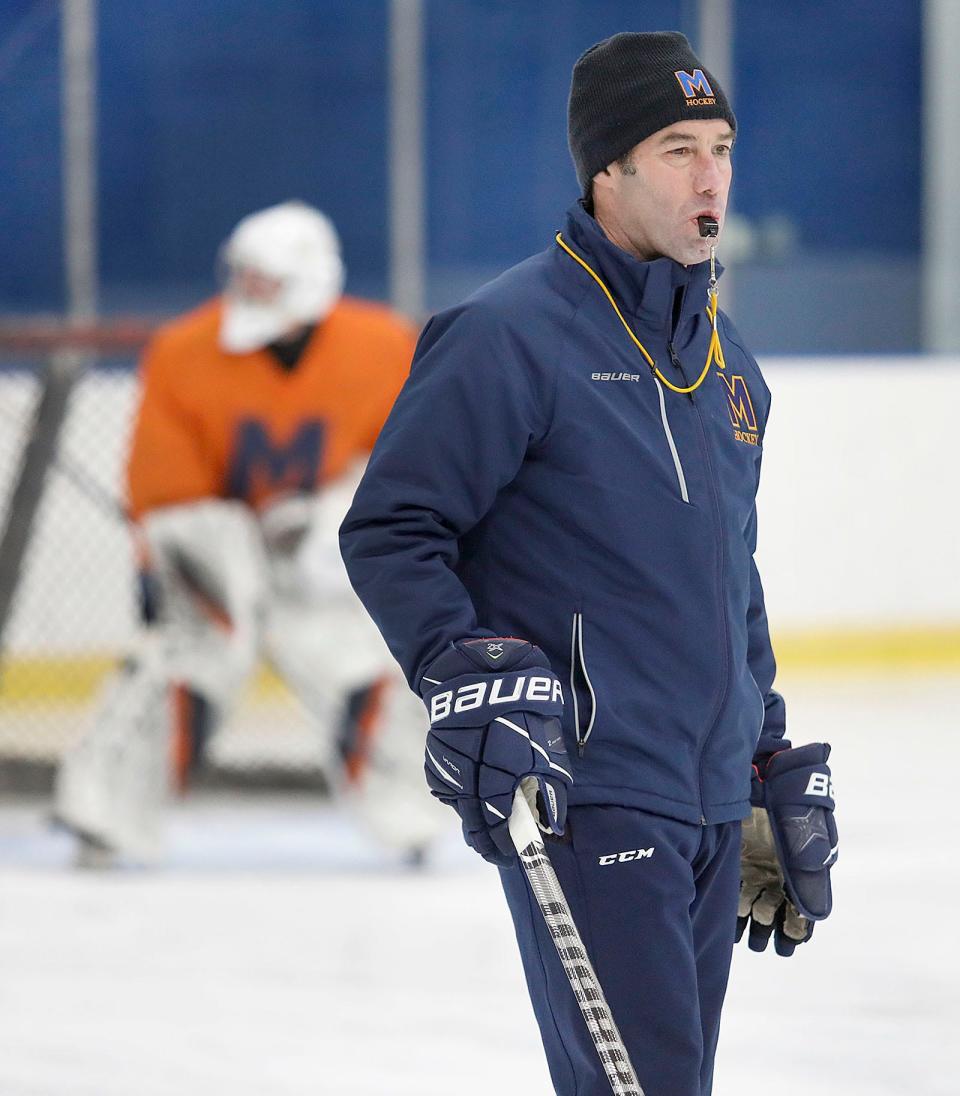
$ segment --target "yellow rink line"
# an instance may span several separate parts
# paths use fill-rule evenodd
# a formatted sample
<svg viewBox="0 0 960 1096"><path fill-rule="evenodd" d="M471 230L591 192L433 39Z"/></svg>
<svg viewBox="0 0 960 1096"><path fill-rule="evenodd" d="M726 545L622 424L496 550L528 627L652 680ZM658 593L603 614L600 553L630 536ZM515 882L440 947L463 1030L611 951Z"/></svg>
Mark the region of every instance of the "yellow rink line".
<svg viewBox="0 0 960 1096"><path fill-rule="evenodd" d="M70 656L28 656L13 657L0 667L0 705L43 705L86 704L92 701L108 676L118 665L117 656L101 655ZM287 691L286 687L273 670L266 666L262 666L248 688L253 700L282 700Z"/></svg>
<svg viewBox="0 0 960 1096"><path fill-rule="evenodd" d="M775 633L773 639L778 665L785 672L847 673L904 674L935 673L960 669L960 626L927 626L877 629L840 629Z"/></svg>
<svg viewBox="0 0 960 1096"><path fill-rule="evenodd" d="M784 632L773 637L780 670L789 673L924 673L960 670L960 627L925 627ZM117 662L115 656L100 654L69 656L14 656L0 668L0 704L71 704L89 703ZM248 692L252 700L281 700L286 689L274 672L265 666L260 669Z"/></svg>

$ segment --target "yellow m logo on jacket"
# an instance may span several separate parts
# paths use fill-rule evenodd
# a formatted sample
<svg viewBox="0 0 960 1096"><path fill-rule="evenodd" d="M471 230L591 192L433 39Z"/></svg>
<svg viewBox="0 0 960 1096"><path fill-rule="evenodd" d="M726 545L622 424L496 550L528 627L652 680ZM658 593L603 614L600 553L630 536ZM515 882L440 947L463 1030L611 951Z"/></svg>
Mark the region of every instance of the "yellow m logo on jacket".
<svg viewBox="0 0 960 1096"><path fill-rule="evenodd" d="M728 377L722 373L718 373L719 378L725 386L730 420L734 428L734 436L736 440L754 445L758 445L758 427L756 415L748 389L743 376L739 375Z"/></svg>

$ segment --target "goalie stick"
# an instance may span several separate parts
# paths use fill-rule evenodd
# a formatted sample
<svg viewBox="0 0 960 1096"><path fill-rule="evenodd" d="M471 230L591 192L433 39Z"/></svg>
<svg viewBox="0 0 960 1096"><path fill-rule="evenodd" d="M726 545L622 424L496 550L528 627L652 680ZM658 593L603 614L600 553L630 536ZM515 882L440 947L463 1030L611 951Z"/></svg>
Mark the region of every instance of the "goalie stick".
<svg viewBox="0 0 960 1096"><path fill-rule="evenodd" d="M644 1096L628 1054L572 916L558 879L547 854L544 842L523 790L518 786L509 820L509 831L533 894L553 941L608 1079L614 1096Z"/></svg>

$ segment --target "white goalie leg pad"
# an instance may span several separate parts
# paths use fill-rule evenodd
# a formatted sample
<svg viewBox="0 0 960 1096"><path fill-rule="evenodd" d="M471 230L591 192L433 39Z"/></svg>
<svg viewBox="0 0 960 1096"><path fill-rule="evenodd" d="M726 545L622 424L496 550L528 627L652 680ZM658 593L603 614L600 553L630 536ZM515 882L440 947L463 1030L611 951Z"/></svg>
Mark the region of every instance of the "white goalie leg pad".
<svg viewBox="0 0 960 1096"><path fill-rule="evenodd" d="M130 859L149 863L160 854L163 811L173 782L173 744L175 691L186 687L204 697L216 715L223 716L256 661L267 585L267 569L257 521L248 508L240 503L213 500L152 511L142 523L160 593L160 621L143 631L138 647L107 684L92 725L79 744L64 757L56 783L54 812L67 826Z"/></svg>
<svg viewBox="0 0 960 1096"><path fill-rule="evenodd" d="M423 773L423 753L428 724L422 701L411 692L395 664L380 690L377 710L372 714L374 724L368 737L365 762L354 779L344 786L343 795L363 827L382 844L391 849L413 852L425 850L442 832L450 832L453 815L429 794Z"/></svg>
<svg viewBox="0 0 960 1096"><path fill-rule="evenodd" d="M448 812L429 795L423 775L423 748L428 726L423 704L410 690L378 631L353 593L317 609L277 597L269 610L264 647L272 663L312 716L318 738L318 759L340 795L374 837L391 849L417 851L429 844L449 823ZM337 747L347 703L352 693L382 681L376 692L374 709L364 714L370 725L363 732L363 760L353 778L344 769Z"/></svg>
<svg viewBox="0 0 960 1096"><path fill-rule="evenodd" d="M163 657L158 643L146 642L107 683L94 726L64 757L58 770L54 792L54 813L57 819L79 835L135 862L150 864L159 857L162 845L162 818L171 783L170 751L173 722L173 690L163 667Z"/></svg>
<svg viewBox="0 0 960 1096"><path fill-rule="evenodd" d="M351 588L339 550L338 533L365 465L361 461L317 495L283 500L261 518L271 569L271 601L267 616L264 648L273 664L312 715L316 726L321 761L340 795L374 837L392 850L420 852L450 823L448 812L428 794L422 770L427 721L422 702L412 694L378 631ZM353 757L352 774L345 770L336 746L350 695L380 682L371 695L372 706L363 716L361 758Z"/></svg>
<svg viewBox="0 0 960 1096"><path fill-rule="evenodd" d="M348 595L321 606L300 603L286 598L275 598L268 609L264 631L263 650L289 684L313 711L312 696L319 693L327 697L338 698L370 683L396 666L378 631L352 591Z"/></svg>
<svg viewBox="0 0 960 1096"><path fill-rule="evenodd" d="M309 714L316 737L317 762L334 783L339 782L340 761L338 743L344 711L350 694L373 683L388 670L393 662L379 634L351 591L338 601L320 607L277 596L268 611L264 633L264 654Z"/></svg>

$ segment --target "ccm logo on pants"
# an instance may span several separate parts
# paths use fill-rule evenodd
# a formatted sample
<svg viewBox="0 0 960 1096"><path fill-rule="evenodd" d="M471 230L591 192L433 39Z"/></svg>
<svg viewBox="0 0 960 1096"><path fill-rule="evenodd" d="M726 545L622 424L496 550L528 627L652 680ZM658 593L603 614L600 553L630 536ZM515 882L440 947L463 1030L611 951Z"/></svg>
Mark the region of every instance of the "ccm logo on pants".
<svg viewBox="0 0 960 1096"><path fill-rule="evenodd" d="M635 860L652 858L654 853L655 847L651 847L647 849L639 849L604 855L599 857L598 863L603 866L609 865L615 863L625 863Z"/></svg>

